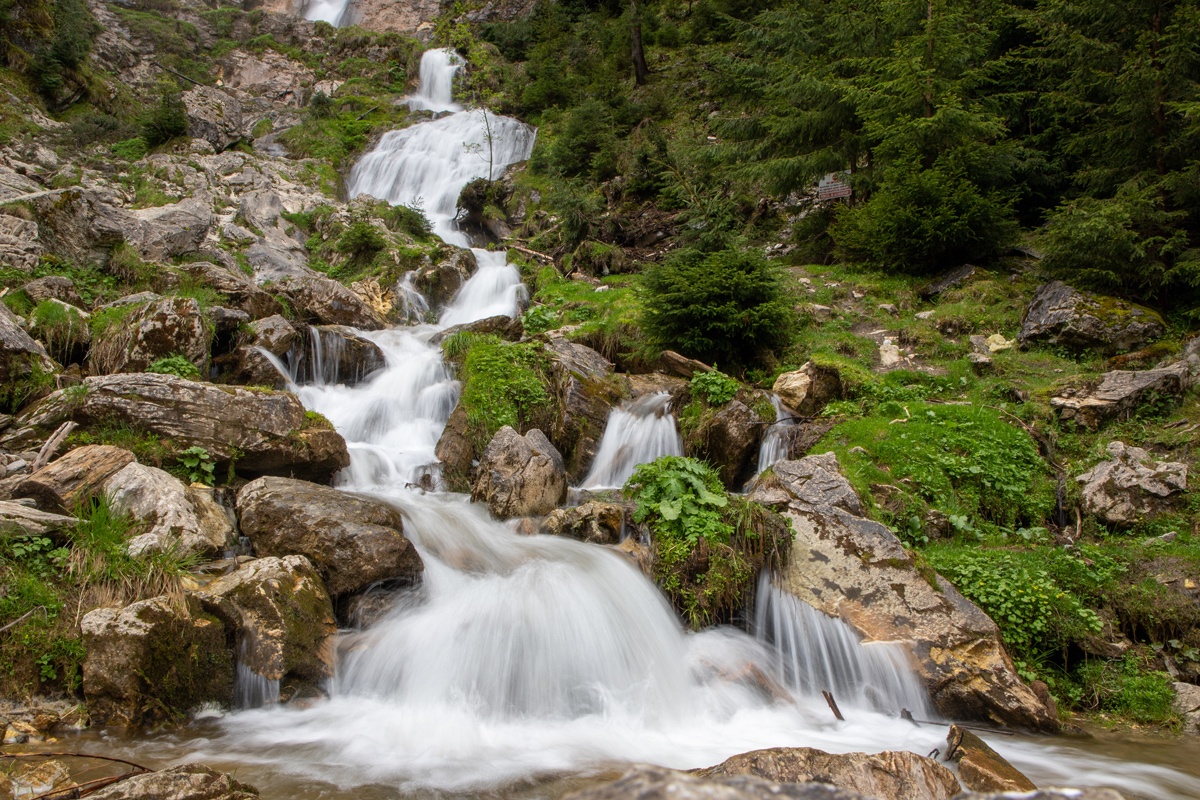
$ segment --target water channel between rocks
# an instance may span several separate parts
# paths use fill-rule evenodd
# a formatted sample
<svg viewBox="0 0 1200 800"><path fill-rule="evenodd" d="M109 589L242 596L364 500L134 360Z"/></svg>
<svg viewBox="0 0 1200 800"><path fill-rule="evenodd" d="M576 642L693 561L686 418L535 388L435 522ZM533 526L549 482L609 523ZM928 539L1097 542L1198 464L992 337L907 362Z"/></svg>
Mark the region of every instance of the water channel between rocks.
<svg viewBox="0 0 1200 800"><path fill-rule="evenodd" d="M945 725L916 725L895 716L901 706L926 719L933 715L899 644L862 645L851 629L761 582L754 636L728 627L687 634L657 588L622 556L606 548L559 537L518 535L462 496L409 488L438 478L435 445L458 398L459 384L431 337L447 326L519 311L526 294L517 270L498 252L476 249L478 270L435 323L359 334L374 341L386 355L387 367L354 388L318 380L295 389L306 405L328 417L348 441L353 464L338 479L344 488L384 497L404 511L405 532L425 560L424 584L366 631L346 633L329 699L304 708L274 706L202 716L182 730L134 739L89 735L104 749L152 765L199 759L259 787L265 798L384 798L433 796L556 797L638 761L688 769L715 764L734 754L765 747L810 746L834 752L904 749L923 754L944 746ZM536 133L518 121L456 106L450 94L457 60L446 51L429 51L421 63L421 90L411 105L444 115L386 135L350 173L349 190L424 208L437 233L454 245L471 244L454 226L458 193L467 182L528 158ZM1040 785L1110 785L1142 797L1200 798L1200 744L1142 740L994 737L987 740ZM618 486L638 462L679 450L665 398L655 396L616 412L586 486ZM818 691L833 687L848 719L835 723ZM746 675L767 675L790 696L782 699ZM270 700L269 690L246 695Z"/></svg>

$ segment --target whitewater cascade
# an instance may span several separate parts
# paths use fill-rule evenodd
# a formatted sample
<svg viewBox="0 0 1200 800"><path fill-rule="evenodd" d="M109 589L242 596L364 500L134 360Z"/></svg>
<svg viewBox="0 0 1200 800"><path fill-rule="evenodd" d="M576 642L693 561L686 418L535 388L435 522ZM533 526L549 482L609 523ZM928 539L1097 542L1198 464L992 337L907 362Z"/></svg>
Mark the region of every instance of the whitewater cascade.
<svg viewBox="0 0 1200 800"><path fill-rule="evenodd" d="M651 462L663 456L683 456L683 445L674 416L670 411L671 398L667 392L646 395L612 411L609 417L590 471L579 487L592 490L619 488L627 481L638 465Z"/></svg>
<svg viewBox="0 0 1200 800"><path fill-rule="evenodd" d="M772 394L770 398L776 413L776 419L775 423L767 427L760 445L757 463L757 473L760 473L787 457L788 453L788 428L793 427L795 423L794 414L784 406L778 396Z"/></svg>
<svg viewBox="0 0 1200 800"><path fill-rule="evenodd" d="M897 646L863 646L842 621L826 618L764 582L758 605L757 638L729 627L688 634L658 589L622 553L563 537L520 535L462 496L413 489L439 482L435 445L458 398L460 386L431 338L449 324L518 312L521 295L500 255L480 251L480 266L436 323L359 333L380 347L388 366L354 387L317 381L295 389L307 407L325 415L348 442L352 464L337 479L342 487L387 499L403 511L405 532L426 565L421 586L397 595L388 614L368 629L341 634L340 661L326 701L292 706L272 704L272 686L239 670L241 703L264 707L223 715L202 738L157 738L156 750L237 770L241 778L278 787L278 796L297 796L297 779L335 788L335 795L357 786L380 798L433 790L479 792L544 774L586 770L635 761L685 768L715 764L736 753L767 747L809 746L831 751L907 749L924 754L942 743L945 728L917 726L896 716L901 706L930 715ZM619 486L638 462L682 450L667 395L658 393L613 411L588 484ZM390 186L422 184L430 199L458 194L449 184L479 174L475 153L454 144L440 124L454 115L408 128L406 142L419 149L436 143L446 162L431 161L445 185L417 177L419 161L396 146L388 157L406 177L390 179ZM1129 765L1091 766L1094 778L1120 787ZM829 687L849 711L845 722L834 721L818 691ZM1043 749L1013 745L1003 751L1021 767ZM1062 765L1063 754L1051 754L1048 763ZM521 129L518 138L531 143L532 133Z"/></svg>

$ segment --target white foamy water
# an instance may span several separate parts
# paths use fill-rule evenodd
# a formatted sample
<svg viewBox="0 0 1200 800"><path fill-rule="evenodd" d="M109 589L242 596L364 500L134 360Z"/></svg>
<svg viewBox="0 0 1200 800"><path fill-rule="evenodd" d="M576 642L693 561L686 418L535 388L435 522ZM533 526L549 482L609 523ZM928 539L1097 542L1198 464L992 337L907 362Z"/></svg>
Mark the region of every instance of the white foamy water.
<svg viewBox="0 0 1200 800"><path fill-rule="evenodd" d="M757 473L761 473L779 461L788 458L788 429L796 424L792 412L785 407L777 396L772 393L771 400L776 412L776 420L774 424L768 426L760 446L757 464Z"/></svg>
<svg viewBox="0 0 1200 800"><path fill-rule="evenodd" d="M674 416L670 410L670 394L664 392L644 396L611 412L590 471L579 488L595 490L622 487L638 465L651 462L663 456L683 456L683 445Z"/></svg>
<svg viewBox="0 0 1200 800"><path fill-rule="evenodd" d="M221 716L197 738L151 740L156 752L182 760L201 759L261 785L266 796L295 798L297 778L314 783L310 796L393 796L430 791L487 792L550 773L582 771L632 761L687 768L711 765L737 753L765 747L810 746L834 752L905 749L924 754L944 744L944 726L919 726L878 710L929 713L896 645L863 647L847 627L762 584L756 637L728 627L689 634L650 580L614 550L559 537L519 535L461 496L413 491L412 484L437 482L436 443L458 396L459 385L430 338L445 325L517 310L521 291L501 259L490 255L435 324L364 333L384 351L388 367L355 387L317 383L297 389L306 405L326 415L349 442L352 465L338 477L343 487L374 494L395 504L405 516L405 532L425 561L424 583L402 597L389 614L365 631L343 633L340 662L326 701L303 707L270 705L268 688L243 675L247 705L265 701L265 707ZM1170 769L1083 754L1075 748L988 740L1034 778L1065 771L1060 782L1152 787L1159 798L1200 796L1200 781ZM589 484L620 486L638 463L682 451L667 395L656 395L613 412ZM836 722L818 692L833 690L848 719Z"/></svg>

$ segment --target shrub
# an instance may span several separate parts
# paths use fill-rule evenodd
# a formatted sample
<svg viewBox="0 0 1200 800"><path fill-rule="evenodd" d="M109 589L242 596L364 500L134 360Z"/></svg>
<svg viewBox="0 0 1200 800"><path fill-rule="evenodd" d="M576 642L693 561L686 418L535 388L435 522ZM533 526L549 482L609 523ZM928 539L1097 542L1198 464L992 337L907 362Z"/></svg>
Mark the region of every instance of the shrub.
<svg viewBox="0 0 1200 800"><path fill-rule="evenodd" d="M694 374L690 382L690 390L693 397L700 397L713 406L721 406L732 400L738 392L740 385L738 381L714 369L708 372L699 371Z"/></svg>
<svg viewBox="0 0 1200 800"><path fill-rule="evenodd" d="M642 326L648 336L659 346L678 350L686 355L707 361L745 366L765 352L782 349L791 341L794 315L790 307L782 273L757 251L732 249L706 254L694 249L681 251L658 264L651 265L644 274Z"/></svg>
<svg viewBox="0 0 1200 800"><path fill-rule="evenodd" d="M199 369L186 357L180 354L172 354L172 355L157 359L147 367L146 372L160 374L168 374L187 379L197 379L201 376Z"/></svg>
<svg viewBox="0 0 1200 800"><path fill-rule="evenodd" d="M1017 229L1010 208L996 196L983 193L965 177L933 169L893 176L865 205L847 210L838 216L831 231L834 240L843 255L853 259L865 260L883 268L912 273L926 273L961 264L967 261L988 259L1000 253L1014 239Z"/></svg>
<svg viewBox="0 0 1200 800"><path fill-rule="evenodd" d="M1173 679L1168 673L1148 668L1145 657L1132 650L1119 661L1091 661L1080 666L1075 675L1075 685L1067 688L1073 705L1089 710L1110 712L1130 718L1140 723L1159 724L1172 721L1175 717L1172 704L1174 698Z"/></svg>
<svg viewBox="0 0 1200 800"><path fill-rule="evenodd" d="M372 225L368 222L360 220L351 223L338 239L335 248L338 252L349 255L353 259L364 261L370 261L377 254L387 247L387 241L381 233Z"/></svg>
<svg viewBox="0 0 1200 800"><path fill-rule="evenodd" d="M149 147L146 140L139 136L118 142L110 146L110 151L116 156L131 162L139 160L147 154Z"/></svg>
<svg viewBox="0 0 1200 800"><path fill-rule="evenodd" d="M208 486L215 485L215 463L207 449L199 446L193 446L180 452L178 458L180 471L189 483L201 483Z"/></svg>
<svg viewBox="0 0 1200 800"><path fill-rule="evenodd" d="M432 234L432 226L422 209L403 205L388 206L382 215L385 223L390 230L403 232L417 240L427 240Z"/></svg>
<svg viewBox="0 0 1200 800"><path fill-rule="evenodd" d="M178 91L163 91L158 103L149 110L141 125L141 137L149 147L160 145L187 133L188 125L185 106Z"/></svg>

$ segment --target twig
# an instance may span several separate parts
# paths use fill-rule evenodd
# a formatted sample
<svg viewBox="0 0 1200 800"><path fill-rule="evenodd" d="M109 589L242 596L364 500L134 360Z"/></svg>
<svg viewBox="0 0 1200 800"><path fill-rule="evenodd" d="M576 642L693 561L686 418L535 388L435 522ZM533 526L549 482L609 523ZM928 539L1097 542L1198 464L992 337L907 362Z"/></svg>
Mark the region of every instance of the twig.
<svg viewBox="0 0 1200 800"><path fill-rule="evenodd" d="M77 425L74 421L66 421L60 426L45 443L39 451L30 468L31 472L36 472L47 464Z"/></svg>
<svg viewBox="0 0 1200 800"><path fill-rule="evenodd" d="M554 258L548 255L526 248L512 244L511 243L508 247L523 254L542 259L550 263L554 263Z"/></svg>
<svg viewBox="0 0 1200 800"><path fill-rule="evenodd" d="M837 704L832 694L826 690L822 690L822 694L837 720L844 721L845 719L837 705Z"/></svg>
<svg viewBox="0 0 1200 800"><path fill-rule="evenodd" d="M1000 730L982 726L975 726L958 722L952 723L960 728L984 731L984 732L1007 736L1013 736L1015 732ZM911 712L906 709L902 709L900 714L901 718L912 722L916 724L920 724L942 726L947 723L941 722L917 719L912 716Z"/></svg>
<svg viewBox="0 0 1200 800"><path fill-rule="evenodd" d="M36 612L40 610L45 614L46 610L44 606L38 606L24 613L22 616L0 628L0 634L14 627Z"/></svg>
<svg viewBox="0 0 1200 800"><path fill-rule="evenodd" d="M153 770L137 763L120 758L102 755L78 752L38 752L36 753L0 753L0 758L11 758L15 759L30 758L61 758L65 757L76 758L89 758L124 764L135 768L143 772L152 772Z"/></svg>
<svg viewBox="0 0 1200 800"><path fill-rule="evenodd" d="M197 86L204 86L204 84L163 65L156 61L150 61L150 63L187 81Z"/></svg>
<svg viewBox="0 0 1200 800"><path fill-rule="evenodd" d="M56 789L34 796L29 800L74 800L131 777L146 773L135 771L131 771L120 775L96 779L61 789Z"/></svg>

